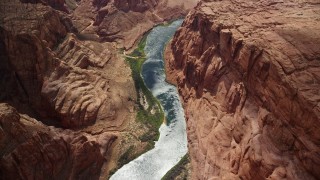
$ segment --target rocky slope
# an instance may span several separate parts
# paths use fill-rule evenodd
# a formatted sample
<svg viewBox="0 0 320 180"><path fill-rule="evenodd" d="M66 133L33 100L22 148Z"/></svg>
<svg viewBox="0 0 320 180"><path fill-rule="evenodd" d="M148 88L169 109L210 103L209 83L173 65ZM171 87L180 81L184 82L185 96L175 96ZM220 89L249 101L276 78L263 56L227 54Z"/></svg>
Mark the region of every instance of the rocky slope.
<svg viewBox="0 0 320 180"><path fill-rule="evenodd" d="M10 117L4 121L14 120L15 124L12 128L4 124L0 126L4 132L0 135L2 150L1 156L0 179L42 179L49 177L56 179L99 179L101 172L106 179L109 169L104 167L111 163L110 156L113 147L118 144L123 138L121 131L125 129L128 123L134 121L134 106L135 92L133 83L130 76L130 71L117 53L115 46L111 43L102 43L86 40L79 40L74 33L74 27L71 20L64 14L41 4L23 4L16 1L6 1L0 14L2 23L0 28L1 44L0 48L1 54L0 70L1 76L0 87L1 91L0 102L6 102L15 107L19 113L24 113L47 124L36 123L34 118L31 123L18 122ZM10 108L1 109L1 113L10 113ZM124 132L131 137L133 132L129 129ZM51 127L47 125L72 129L66 130ZM142 144L133 139L130 143ZM15 126L19 126L19 132L15 132Z"/></svg>
<svg viewBox="0 0 320 180"><path fill-rule="evenodd" d="M112 71L108 73L102 73L118 66L120 72L125 70L124 64L117 64L108 60L115 59L117 50L110 44L97 43L89 41L80 42L72 33L67 35L68 31L63 18L55 11L48 7L38 4L30 6L23 4L15 4L11 1L12 7L16 6L18 12L14 12L6 17L1 34L3 41L2 52L6 53L4 62L7 66L5 76L11 76L11 84L15 84L14 88L3 85L8 89L7 95L9 96L6 100L11 102L18 107L24 104L32 106L28 109L43 119L49 120L53 120L52 124L56 124L63 127L71 128L75 128L91 124L98 120L114 119L117 115L114 111L118 108L122 108L126 109L127 105L122 103L119 98L127 99L134 93L117 91L120 89L130 87L130 83L120 82L120 79L114 79ZM10 89L18 89L14 95ZM128 74L121 77L129 78ZM121 125L124 121L118 121ZM25 8L30 10L25 12ZM3 83L9 83L4 80ZM112 85L112 89L108 88ZM27 108L19 108L24 110Z"/></svg>
<svg viewBox="0 0 320 180"><path fill-rule="evenodd" d="M263 0L259 1L225 0L223 1L206 1L199 4L193 12L188 15L185 21L174 37L170 47L166 50L168 79L178 85L185 110L192 169L193 179L318 179L320 175L320 133L319 129L320 121L320 26L318 22L320 18L320 1L296 1L292 0L278 1Z"/></svg>
<svg viewBox="0 0 320 180"><path fill-rule="evenodd" d="M1 148L0 165L0 179L29 179L51 177L55 179L89 179L106 178L110 170L115 167L119 157L131 146L136 147L138 154L147 145L137 138L149 130L143 124L135 122L136 94L131 76L131 72L119 52L119 48L129 48L133 46L140 36L154 25L168 18L176 17L187 12L181 0L173 4L166 1L107 1L98 0L94 1L83 0L79 1L67 0L2 0L0 6L0 103L4 102L9 104L1 105L0 118L4 118L1 125L0 144ZM171 14L163 12L162 18L153 18L156 12L161 11L167 7L177 10ZM104 15L104 9L109 13Z"/></svg>
<svg viewBox="0 0 320 180"><path fill-rule="evenodd" d="M115 139L115 135L104 133L97 137L87 134L80 135L75 132L46 126L40 122L26 115L21 115L12 107L7 104L0 104L0 121L1 125L0 136L1 157L0 162L0 179L46 179L49 177L52 179L98 179L100 174L101 169L97 168L102 166L103 162L103 154L109 150L110 146Z"/></svg>

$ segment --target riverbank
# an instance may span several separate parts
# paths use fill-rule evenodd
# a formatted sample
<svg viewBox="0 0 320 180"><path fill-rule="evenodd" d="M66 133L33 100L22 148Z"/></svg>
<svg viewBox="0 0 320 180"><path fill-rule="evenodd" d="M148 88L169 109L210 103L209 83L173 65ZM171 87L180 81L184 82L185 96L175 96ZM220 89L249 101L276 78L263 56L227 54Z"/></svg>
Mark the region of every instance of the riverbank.
<svg viewBox="0 0 320 180"><path fill-rule="evenodd" d="M176 165L165 174L161 180L179 180L177 179L185 180L190 178L191 177L190 164L190 160L189 153L187 153L178 163L177 165Z"/></svg>
<svg viewBox="0 0 320 180"><path fill-rule="evenodd" d="M142 146L137 146L131 145L127 147L120 149L125 149L121 154L114 168L110 172L109 176L111 176L113 173L124 165L146 152L153 148L154 148L155 143L159 138L159 129L162 123L165 122L165 116L161 106L158 100L156 99L145 85L143 80L141 76L141 71L142 65L146 59L144 49L146 42L146 35L144 35L137 46L138 47L129 54L130 55L125 55L125 60L131 69L131 73L135 86L137 97L135 101L135 111L137 112L135 122L144 128L139 127L140 133L136 138L141 142Z"/></svg>
<svg viewBox="0 0 320 180"><path fill-rule="evenodd" d="M188 152L187 154L185 154L181 160L164 175L161 180L168 180L185 179L189 179L191 176L191 166L189 154ZM170 40L166 45L163 52L164 60L164 69L166 76L166 82L173 85L177 87L177 82L175 78L175 74L171 73L174 71L170 70L169 62L170 59L173 58L172 53L171 44L172 40Z"/></svg>
<svg viewBox="0 0 320 180"><path fill-rule="evenodd" d="M157 141L159 137L159 132L158 130L164 121L164 113L160 104L158 100L156 99L145 85L143 80L141 76L142 64L145 62L146 58L144 51L144 48L146 44L146 36L144 36L138 46L130 55L132 57L126 57L126 60L130 67L132 71L132 77L134 81L137 94L137 106L138 111L137 115L136 120L141 122L147 125L151 130L140 137L141 142L146 142L150 143L150 145L154 146L154 141Z"/></svg>
<svg viewBox="0 0 320 180"><path fill-rule="evenodd" d="M179 162L182 157L187 153L187 141L185 128L186 128L183 109L179 100L178 94L175 87L165 82L163 55L164 47L169 40L173 35L182 22L182 20L178 20L167 26L157 26L151 30L147 37L145 47L144 46L145 55L141 54L137 51L132 52L128 58L131 58L137 62L137 55L147 57L144 63L131 65L134 69L142 65L142 73L138 77L142 78L145 85L161 104L166 115L168 125L161 124L159 130L160 134L159 138L155 143L154 148L125 165L114 174L110 179L155 179L159 180L174 166ZM153 109L145 98L141 98L139 102L145 105L143 109ZM136 91L140 97L144 97L141 89ZM134 73L132 77L137 77ZM155 113L154 109L151 113Z"/></svg>

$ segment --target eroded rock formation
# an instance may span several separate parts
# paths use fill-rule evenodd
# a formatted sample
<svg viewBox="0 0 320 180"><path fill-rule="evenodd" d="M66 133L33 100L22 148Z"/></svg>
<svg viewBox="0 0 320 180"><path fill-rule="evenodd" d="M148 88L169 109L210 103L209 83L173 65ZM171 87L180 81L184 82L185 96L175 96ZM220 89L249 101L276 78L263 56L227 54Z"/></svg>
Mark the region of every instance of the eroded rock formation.
<svg viewBox="0 0 320 180"><path fill-rule="evenodd" d="M111 146L116 140L117 144L123 139L120 130L126 129L125 124L134 120L134 104L135 92L129 69L124 63L117 51L114 44L79 39L73 32L77 32L70 19L64 14L40 3L30 4L23 4L18 1L1 2L1 25L0 29L1 43L1 65L1 92L0 101L9 103L19 111L39 120L47 124L36 123L34 119L25 127L25 123L14 119L14 127L2 123L3 134L1 145L1 179L42 179L49 177L56 179L99 179L102 170L106 179L109 169L102 169L103 163L110 163ZM5 114L14 111L9 108L3 108L0 112ZM73 130L66 130L50 127L46 125L75 129ZM18 132L12 135L11 130L15 132L15 125ZM3 121L12 121L11 117ZM133 141L129 143L140 143Z"/></svg>
<svg viewBox="0 0 320 180"><path fill-rule="evenodd" d="M99 178L102 164L103 164L103 154L109 150L110 146L115 139L114 135L105 133L95 137L89 134L59 129L52 127L48 127L36 120L26 115L21 115L12 107L7 104L0 104L0 123L1 128L0 133L0 153L2 158L0 160L0 179L46 179L49 177L52 179L95 179Z"/></svg>
<svg viewBox="0 0 320 180"><path fill-rule="evenodd" d="M115 83L119 80L111 79L112 76L102 72L118 66L111 62L107 63L111 58L116 59L116 49L110 44L97 44L93 42L81 42L71 34L67 35L67 30L62 19L57 12L48 7L38 4L28 7L22 4L17 8L19 17L12 13L5 22L1 35L3 38L3 51L6 55L4 63L8 64L6 76L11 76L16 85L13 89L20 89L20 91L13 95L9 88L7 94L12 97L6 100L13 102L20 101L15 103L19 107L25 99L26 106L31 105L31 110L44 119L54 119L55 123L63 127L74 128L91 124L98 120L114 119L117 114L114 112L121 104L116 98L124 96L131 96L120 91L116 93L108 87L113 83L113 89L121 89L121 86L129 86L122 83ZM118 121L121 125L124 121ZM25 12L25 8L30 10ZM111 97L113 95L118 97Z"/></svg>
<svg viewBox="0 0 320 180"><path fill-rule="evenodd" d="M56 62L51 50L60 40L66 36L67 31L60 18L57 12L48 7L40 5L27 6L17 2L12 1L7 2L1 14L1 18L3 22L0 33L1 39L1 51L3 55L2 63L5 64L1 67L5 70L1 72L4 77L2 83L4 83L2 88L7 88L6 91L2 91L3 100L12 102L17 106L25 105L31 107L27 110L33 109L37 109L37 113L42 114L48 106L43 101L40 94L45 75L49 73L54 66L54 62Z"/></svg>
<svg viewBox="0 0 320 180"><path fill-rule="evenodd" d="M320 123L320 26L318 22L320 15L320 3L316 1L295 1L291 0L281 1L253 1L225 0L223 1L208 1L200 3L193 12L189 14L167 50L167 65L168 79L177 84L185 109L193 179L316 179L320 177L320 133L319 129Z"/></svg>

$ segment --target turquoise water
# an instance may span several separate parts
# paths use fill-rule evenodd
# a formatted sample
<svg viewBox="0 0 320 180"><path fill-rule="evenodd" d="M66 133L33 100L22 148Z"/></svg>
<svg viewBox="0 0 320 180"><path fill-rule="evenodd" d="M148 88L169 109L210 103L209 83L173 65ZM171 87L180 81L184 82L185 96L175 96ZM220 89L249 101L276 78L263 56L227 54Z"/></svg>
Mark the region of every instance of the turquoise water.
<svg viewBox="0 0 320 180"><path fill-rule="evenodd" d="M147 87L150 89L154 96L158 98L165 112L166 118L169 123L168 126L164 124L159 128L160 135L159 139L155 144L155 148L142 155L120 168L111 178L111 180L159 180L174 166L178 163L181 158L187 153L187 143L186 126L183 109L179 99L179 96L176 87L170 84L165 81L165 75L163 53L166 43L171 39L178 27L180 27L182 20L178 20L167 26L160 26L156 27L148 34L144 51L145 51L147 58L142 68L142 76Z"/></svg>

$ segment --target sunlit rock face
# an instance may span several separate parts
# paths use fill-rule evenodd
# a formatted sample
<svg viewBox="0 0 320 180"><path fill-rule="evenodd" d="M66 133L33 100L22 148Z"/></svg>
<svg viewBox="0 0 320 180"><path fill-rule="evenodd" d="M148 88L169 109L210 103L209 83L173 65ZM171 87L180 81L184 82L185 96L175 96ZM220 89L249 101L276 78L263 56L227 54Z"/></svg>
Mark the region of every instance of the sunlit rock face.
<svg viewBox="0 0 320 180"><path fill-rule="evenodd" d="M107 151L111 143L115 140L115 136L103 134L98 137L94 137L88 134L81 134L68 130L64 130L52 127L48 127L36 120L28 116L19 114L17 110L7 104L0 103L0 146L1 148L0 153L1 157L0 162L0 175L1 179L45 179L49 177L52 179L98 179L100 174L102 163L103 165L103 152Z"/></svg>
<svg viewBox="0 0 320 180"><path fill-rule="evenodd" d="M189 14L167 50L167 72L170 80L178 85L180 95L183 100L187 122L188 140L194 179L209 179L213 178L232 179L315 179L319 177L320 161L320 133L319 129L320 121L320 70L320 26L318 22L320 5L317 1L226 1L208 1L200 3L193 12Z"/></svg>

